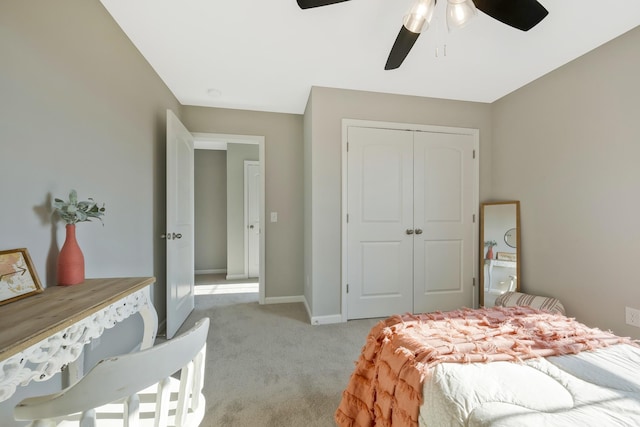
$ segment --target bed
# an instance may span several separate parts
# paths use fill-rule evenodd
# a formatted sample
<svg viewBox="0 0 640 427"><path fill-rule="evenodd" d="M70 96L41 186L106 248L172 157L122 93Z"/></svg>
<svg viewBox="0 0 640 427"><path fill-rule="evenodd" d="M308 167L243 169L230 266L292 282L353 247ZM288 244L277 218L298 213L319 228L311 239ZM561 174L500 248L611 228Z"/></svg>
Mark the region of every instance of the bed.
<svg viewBox="0 0 640 427"><path fill-rule="evenodd" d="M509 426L640 426L640 347L634 341L594 328L590 328L564 315L521 306L472 309L414 315L395 316L382 321L371 330L335 414L335 421L341 427L360 427Z"/></svg>

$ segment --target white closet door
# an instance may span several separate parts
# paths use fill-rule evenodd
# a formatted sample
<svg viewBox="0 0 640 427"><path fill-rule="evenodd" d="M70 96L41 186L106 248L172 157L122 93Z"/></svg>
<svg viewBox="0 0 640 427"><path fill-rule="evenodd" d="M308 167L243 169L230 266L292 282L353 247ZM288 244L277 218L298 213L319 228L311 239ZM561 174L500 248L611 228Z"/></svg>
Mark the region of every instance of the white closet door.
<svg viewBox="0 0 640 427"><path fill-rule="evenodd" d="M347 278L348 287L347 302L348 319L377 317L412 311L413 305L413 234L407 234L406 230L413 230L413 133L404 131L368 128L348 127L348 173L347 178L348 202L348 255Z"/></svg>
<svg viewBox="0 0 640 427"><path fill-rule="evenodd" d="M474 200L475 170L473 157L474 139L469 135L423 132L414 132L414 225L416 232L414 239L414 313L454 309L473 306L474 238Z"/></svg>

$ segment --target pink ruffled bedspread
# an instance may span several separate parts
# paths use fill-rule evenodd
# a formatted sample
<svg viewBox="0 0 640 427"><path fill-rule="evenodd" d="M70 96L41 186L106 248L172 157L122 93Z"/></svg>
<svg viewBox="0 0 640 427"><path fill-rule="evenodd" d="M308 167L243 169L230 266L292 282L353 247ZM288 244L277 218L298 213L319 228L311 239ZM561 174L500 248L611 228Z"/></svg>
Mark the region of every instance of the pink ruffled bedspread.
<svg viewBox="0 0 640 427"><path fill-rule="evenodd" d="M493 307L474 310L470 309L414 315L393 316L373 327L369 334L335 415L336 423L342 427L417 427L419 411L422 400L422 386L432 367L439 363L470 363L500 361L518 362L529 358L576 353L620 343L635 344L630 340L594 328L590 328L570 318L525 307Z"/></svg>

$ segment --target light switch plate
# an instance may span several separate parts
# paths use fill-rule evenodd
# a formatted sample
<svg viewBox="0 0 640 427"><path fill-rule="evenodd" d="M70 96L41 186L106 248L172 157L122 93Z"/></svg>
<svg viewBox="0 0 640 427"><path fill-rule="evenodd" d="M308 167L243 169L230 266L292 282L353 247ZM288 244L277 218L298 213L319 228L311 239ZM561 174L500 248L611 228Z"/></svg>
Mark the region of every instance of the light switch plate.
<svg viewBox="0 0 640 427"><path fill-rule="evenodd" d="M278 220L278 213L276 212L271 212L270 214L270 218L271 222L277 222Z"/></svg>

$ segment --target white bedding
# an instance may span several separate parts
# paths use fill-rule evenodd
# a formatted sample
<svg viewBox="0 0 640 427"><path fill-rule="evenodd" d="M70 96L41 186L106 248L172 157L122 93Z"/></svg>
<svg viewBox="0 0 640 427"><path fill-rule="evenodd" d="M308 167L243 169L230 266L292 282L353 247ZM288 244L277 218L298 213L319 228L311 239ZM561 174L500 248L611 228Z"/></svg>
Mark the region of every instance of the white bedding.
<svg viewBox="0 0 640 427"><path fill-rule="evenodd" d="M640 426L640 349L626 344L619 344L593 351L584 351L579 354L527 360L521 363L501 362L467 364L443 363L434 367L433 375L424 384L424 402L420 409L420 427L454 426L487 427L593 426L597 427L620 426Z"/></svg>

